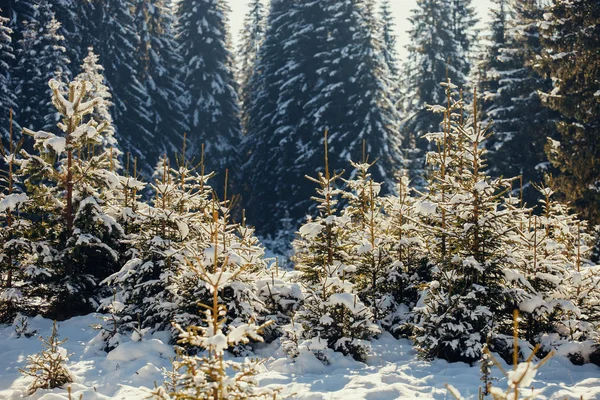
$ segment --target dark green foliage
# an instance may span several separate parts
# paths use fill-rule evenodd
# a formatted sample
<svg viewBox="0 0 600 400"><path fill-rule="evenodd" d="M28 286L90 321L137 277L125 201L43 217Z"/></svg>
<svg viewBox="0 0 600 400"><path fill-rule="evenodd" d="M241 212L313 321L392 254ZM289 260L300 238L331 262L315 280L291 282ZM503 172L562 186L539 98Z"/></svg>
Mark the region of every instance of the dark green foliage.
<svg viewBox="0 0 600 400"><path fill-rule="evenodd" d="M404 140L403 148L407 151L406 157L410 162L409 166L412 184L419 188L424 187L425 153L432 148L423 136L427 132L436 132L440 130L441 116L428 112L427 105L443 104L447 101L443 89L438 85L449 80L459 87L464 87L470 68L469 60L473 36L473 28L476 21L471 1L437 0L419 0L416 7L412 12L410 19L412 26L409 32L411 41L408 47L409 55L404 67L401 108L403 115L402 129Z"/></svg>
<svg viewBox="0 0 600 400"><path fill-rule="evenodd" d="M531 206L535 205L539 194L532 184L543 182L545 174L549 173L550 166L543 151L548 137L553 138L557 135L554 126L557 115L542 105L538 92L548 90L551 86L551 80L540 75L533 67L537 62L536 58L542 51L539 29L537 23L541 18L544 10L537 0L528 0L509 3L501 2L496 10L492 42L482 66L484 79L480 84L483 96L482 112L484 124L490 124L494 134L486 143L486 147L489 151L490 174L495 177L502 176L523 176L523 200Z"/></svg>
<svg viewBox="0 0 600 400"><path fill-rule="evenodd" d="M543 50L541 60L538 61L539 70L551 78L554 84L542 97L544 103L560 115L560 120L557 125L559 133L556 141L551 141L546 148L549 159L560 172L556 180L560 192L576 209L582 217L589 220L592 225L600 223L600 140L600 66L600 2L589 0L557 0L552 2L541 21Z"/></svg>
<svg viewBox="0 0 600 400"><path fill-rule="evenodd" d="M223 175L226 168L230 169L233 182L239 171L238 145L241 138L241 118L237 95L238 88L234 78L234 63L230 48L230 37L228 31L228 4L223 0L183 0L177 4L176 16L178 20L177 37L179 52L183 60L181 80L186 91L186 112L189 123L190 131L187 137L191 144L189 153L200 161L202 144L206 155L206 169Z"/></svg>

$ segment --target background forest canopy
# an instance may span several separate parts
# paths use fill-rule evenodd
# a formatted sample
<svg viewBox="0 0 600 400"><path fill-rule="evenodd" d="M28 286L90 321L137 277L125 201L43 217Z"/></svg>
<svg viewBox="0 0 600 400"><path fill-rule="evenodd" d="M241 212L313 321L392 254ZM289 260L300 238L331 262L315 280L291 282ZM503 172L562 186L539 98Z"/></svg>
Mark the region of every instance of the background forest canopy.
<svg viewBox="0 0 600 400"><path fill-rule="evenodd" d="M478 33L478 16L472 0L419 0L411 13L406 60L399 60L392 0L312 1L250 0L237 48L231 48L228 1L180 0L6 0L0 3L3 18L0 51L0 132L8 140L9 109L14 109L14 133L26 128L54 131L59 117L51 103L50 78L66 83L84 70L93 71L105 78L107 105L103 111L113 124L107 140L114 143L120 162L133 173L134 158L139 178L149 183L164 154L175 164L175 155L181 152L186 132L185 156L217 173L223 187L225 169L229 169L229 192L241 195L239 206L248 209L248 219L262 237L270 238L269 245L283 252L306 215L315 211L310 201L315 185L302 177L322 169L322 133L328 128L331 169L353 175L349 161L361 161L364 142L370 160L377 160L372 174L384 183L383 192L393 192L397 175L409 175L413 188L424 190L429 172L424 159L432 144L423 134L440 130L441 116L428 111L427 106L446 103L441 83L448 79L463 90L464 101L471 102L476 88L481 103L479 119L495 133L484 144L490 176L521 176L524 201L533 206L540 196L532 184L543 182L551 175L553 188L593 225L599 222L598 81L596 6L593 1L494 0L489 11L489 29Z"/></svg>
<svg viewBox="0 0 600 400"><path fill-rule="evenodd" d="M41 315L59 320L100 312L94 344L107 353L157 333L181 345L169 383L156 389L161 398L202 398L202 390L255 394L257 364L224 359L225 351L247 356L257 342L276 343L282 357L329 363L337 352L365 362L373 339L385 332L409 339L421 358L481 363L487 391L492 361L484 356L486 348L515 363L555 352L577 364L600 363L600 165L600 2L593 0L493 0L489 32L478 34L471 0L418 0L411 14L407 60L398 61L390 1L357 0L251 1L238 50L231 49L227 2L220 0L15 0L0 2L0 122L2 167L0 206L0 323L16 321L15 335L28 335L25 315ZM267 248L283 255L282 264L267 255ZM224 362L240 374L228 381ZM35 376L39 358L28 358ZM56 325L46 344L57 342Z"/></svg>

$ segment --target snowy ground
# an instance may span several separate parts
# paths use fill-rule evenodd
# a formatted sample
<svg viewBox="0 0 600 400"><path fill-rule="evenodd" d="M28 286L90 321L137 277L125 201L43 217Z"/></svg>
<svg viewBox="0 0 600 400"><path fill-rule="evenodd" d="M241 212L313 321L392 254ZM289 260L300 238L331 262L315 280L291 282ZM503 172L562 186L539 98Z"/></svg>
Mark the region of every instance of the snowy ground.
<svg viewBox="0 0 600 400"><path fill-rule="evenodd" d="M304 354L295 363L284 358L275 343L258 350L259 355L266 358L263 372L259 378L261 385L279 385L284 388L283 395L295 399L369 399L451 399L444 386L447 382L459 389L466 398L477 398L480 369L459 363L451 364L438 360L430 363L418 360L408 341L395 339L387 334L373 343L373 353L366 365L336 354L331 366L325 366L308 354ZM164 335L156 335L148 340L126 343L107 355L92 340L96 334L89 326L99 321L92 315L72 319L59 324L60 338L69 338L64 347L73 354L68 365L78 380L71 387L77 399L81 393L84 400L103 399L147 399L149 389L162 381L161 369L170 367L170 359L174 354ZM555 357L540 370L533 384L534 389L541 389L540 399L600 399L600 368L594 365L575 366L563 357ZM18 368L24 366L26 356L41 350L41 343L36 337L15 339L13 327L0 324L0 399L18 399L24 397L29 381L19 373ZM51 391L38 391L30 399L56 400L68 398L65 390L56 389ZM30 326L44 336L50 335L52 321L40 318L30 319ZM505 388L502 379L497 385Z"/></svg>

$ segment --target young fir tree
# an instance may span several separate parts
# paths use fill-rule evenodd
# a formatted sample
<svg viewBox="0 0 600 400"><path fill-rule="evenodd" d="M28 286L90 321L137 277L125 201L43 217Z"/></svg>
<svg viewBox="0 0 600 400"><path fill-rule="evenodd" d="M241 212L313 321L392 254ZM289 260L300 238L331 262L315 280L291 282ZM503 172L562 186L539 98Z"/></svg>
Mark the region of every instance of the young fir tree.
<svg viewBox="0 0 600 400"><path fill-rule="evenodd" d="M47 130L53 128L60 118L51 102L52 93L48 85L49 79L66 79L70 78L69 62L64 45L64 38L59 32L60 24L56 19L48 1L43 1L35 6L34 18L26 22L19 42L18 53L18 64L15 69L15 78L17 80L18 114L19 124L24 127L37 128Z"/></svg>
<svg viewBox="0 0 600 400"><path fill-rule="evenodd" d="M45 339L40 337L44 350L38 354L27 357L27 369L19 369L21 373L27 376L33 377L33 381L29 387L29 393L30 395L39 389L52 389L62 387L67 384L73 382L74 376L65 365L70 355L61 345L65 343L68 339L58 340L58 333L57 324L55 320L54 322L51 335Z"/></svg>
<svg viewBox="0 0 600 400"><path fill-rule="evenodd" d="M373 316L369 308L363 303L355 292L353 283L356 267L351 264L352 259L350 253L354 246L350 239L351 218L345 215L340 215L337 208L338 200L341 191L335 187L340 174L330 174L329 168L327 134L325 140L325 173L320 172L317 179L309 179L318 184L317 195L312 199L317 203L318 217L305 223L299 230L299 237L294 243L296 268L302 273L301 280L305 285L307 293L303 311L297 314L302 325L308 348L324 361L328 359L319 351L327 347L353 357L358 360L364 360L369 350L369 344L365 342L380 331L372 320Z"/></svg>
<svg viewBox="0 0 600 400"><path fill-rule="evenodd" d="M118 144L114 134L113 118L110 110L114 105L111 100L112 96L108 87L104 73L104 67L99 62L99 56L94 53L93 48L89 47L87 56L83 60L81 67L81 71L75 78L76 81L83 82L88 81L91 85L89 96L93 98L99 97L104 101L97 105L91 117L98 121L106 121L108 124L101 138L103 146L107 149L113 149L113 158L116 158L122 154L118 149ZM113 169L118 169L121 164L113 165Z"/></svg>
<svg viewBox="0 0 600 400"><path fill-rule="evenodd" d="M555 295L550 297L556 304L551 333L557 333L563 342L581 342L598 340L599 336L596 328L600 320L600 310L597 291L600 285L599 267L592 264L588 259L591 249L592 237L587 231L587 222L580 220L576 214L571 213L567 206L556 201L552 197L554 193L550 188L543 188L543 192L545 196L542 227L551 241L544 254L546 259L554 258L560 272L549 271L552 276L544 275L544 270L537 274L536 279L546 279L555 284ZM554 347L558 346L561 341L549 344Z"/></svg>
<svg viewBox="0 0 600 400"><path fill-rule="evenodd" d="M244 24L241 33L241 40L238 50L238 80L240 84L240 100L242 107L242 121L244 130L246 131L249 108L250 97L253 89L251 85L252 76L255 69L258 55L263 42L265 38L267 11L262 0L251 0L249 4L249 9L244 20Z"/></svg>
<svg viewBox="0 0 600 400"><path fill-rule="evenodd" d="M16 108L16 98L14 88L12 84L10 65L14 62L15 57L12 45L12 38L13 30L8 26L9 20L1 16L2 11L0 8L0 111L0 137L9 138L9 129L10 125L9 116L9 111Z"/></svg>
<svg viewBox="0 0 600 400"><path fill-rule="evenodd" d="M431 281L431 269L428 264L428 252L421 231L421 227L418 223L419 217L416 206L416 199L407 176L401 176L396 186L396 194L391 195L384 199L384 212L388 220L385 234L392 237L392 256L394 260L393 268L386 283L389 295L397 305L387 322L389 330L396 335L408 336L410 332L410 323L411 316L409 311L413 309L419 298L419 294L424 283Z"/></svg>
<svg viewBox="0 0 600 400"><path fill-rule="evenodd" d="M186 122L185 105L182 98L184 90L182 85L180 68L182 61L178 53L173 29L174 17L168 1L164 0L133 0L133 15L136 33L139 37L136 52L136 59L138 60L137 75L139 81L146 91L149 102L147 109L150 120L140 122L148 124L144 127L152 135L142 137L140 142L135 144L144 151L139 161L153 165L164 154L175 154L181 147L181 139L187 128Z"/></svg>
<svg viewBox="0 0 600 400"><path fill-rule="evenodd" d="M548 137L555 137L554 122L556 115L542 105L538 92L548 90L552 81L539 75L533 68L538 54L542 51L537 23L545 10L538 0L515 1L507 5L500 4L495 25L497 29L489 54L488 70L484 72L487 76L488 86L484 94L483 119L490 122L495 133L486 144L489 151L490 169L491 176L522 176L524 184L523 198L529 205L534 205L539 194L530 182L541 182L549 166L543 149ZM507 22L507 14L513 16Z"/></svg>
<svg viewBox="0 0 600 400"><path fill-rule="evenodd" d="M125 305L117 313L121 323L120 329L122 333L131 332L135 329L142 330L164 330L169 328L176 312L176 306L169 288L173 282L179 264L186 263L182 244L189 234L189 229L181 212L182 202L187 202L186 207L191 207L206 198L208 192L203 191L199 193L192 190L193 175L182 180L177 179L176 170L170 168L166 156L157 167L155 182L149 186L153 192L153 199L150 204L138 204L136 191L143 188L134 177L130 184L124 187L124 195L120 198L123 206L131 210L127 224L130 231L128 239L130 247L126 255L128 260L120 270L103 281L116 291L116 298Z"/></svg>
<svg viewBox="0 0 600 400"><path fill-rule="evenodd" d="M203 317L202 326L188 326L184 329L179 324L173 323L179 335L178 343L186 346L200 348L203 352L191 356L180 351L179 357L173 361L173 369L168 386L156 389L155 396L162 399L212 399L216 400L233 399L275 398L278 390L259 388L255 379L259 362L255 360L243 362L225 360L224 355L226 349L253 341L262 341L261 332L266 325L259 326L247 319L235 327L230 326L227 335L224 332L229 312L226 304L221 301L219 294L225 291L251 264L240 262L234 256L237 250L230 252L226 250L226 244L220 241L220 232L216 231L212 236L210 247L197 257L188 260L190 271L198 275L198 280L203 283L210 295L206 302L201 305ZM215 210L214 222L218 224L218 211ZM227 376L231 371L235 372L233 376ZM243 257L244 251L237 254ZM222 251L229 252L226 256Z"/></svg>
<svg viewBox="0 0 600 400"><path fill-rule="evenodd" d="M184 0L178 3L176 13L178 21L177 36L179 51L183 60L183 74L182 78L186 93L188 104L187 114L189 119L191 150L191 154L200 155L201 145L205 145L206 159L211 161L205 166L209 170L222 174L227 167L238 175L238 143L241 139L241 124L237 90L237 84L234 79L234 63L230 48L230 38L228 30L228 18L229 8L225 0Z"/></svg>
<svg viewBox="0 0 600 400"><path fill-rule="evenodd" d="M423 138L424 133L439 131L441 117L427 111L426 105L443 104L447 98L438 83L449 80L457 86L465 86L470 68L468 55L471 49L470 33L475 22L472 6L456 7L461 3L451 0L419 0L410 18L412 27L409 33L411 42L408 47L409 55L404 68L401 108L405 116L401 127L404 139L404 144L410 164L412 183L417 187L423 187L425 183L422 177L425 166L425 156L427 151L431 149L427 140Z"/></svg>
<svg viewBox="0 0 600 400"><path fill-rule="evenodd" d="M172 168L166 158L157 167L155 182L149 186L154 194L151 204L136 204L134 192L123 197L133 204L126 226L130 227L129 242L131 247L125 256L129 259L122 268L104 281L116 290L116 301L123 303L115 316L119 321L119 335L135 331L152 331L168 329L173 321L183 325L202 324L202 318L198 311L198 303L206 304L211 296L205 285L191 269L188 261L210 253L210 243L217 235L221 245L219 257L236 263L243 262L249 271L230 281L219 295L219 301L228 304L228 316L233 324L261 313L261 303L254 293L255 275L264 268L263 256L264 250L258 245L250 230L237 229L230 221L230 201L218 202L213 196L213 189L206 183L214 174L205 175L202 163L198 171L181 156L178 160L177 166ZM104 338L109 345L114 335L110 334ZM114 306L112 299L107 299L108 308Z"/></svg>
<svg viewBox="0 0 600 400"><path fill-rule="evenodd" d="M493 338L504 330L510 322L511 311L518 304L517 291L508 285L505 270L513 265L509 248L513 221L519 219L521 210L512 206L515 200L505 194L511 187L511 180L501 178L491 179L485 171L484 150L481 145L488 136L477 120L478 111L476 100L470 118L465 119L462 101L456 98L455 86L448 82L445 86L447 95L446 107L435 106L432 110L444 113L443 132L427 134L438 150L428 154L428 160L434 168L430 177L429 192L421 197L416 206L421 216L421 223L432 269L432 277L423 298L415 309L414 343L423 357L438 357L453 361L475 362L481 358L483 346L489 337ZM520 279L512 275L511 281L519 285Z"/></svg>
<svg viewBox="0 0 600 400"><path fill-rule="evenodd" d="M600 3L593 1L574 0L576 1L554 1L543 15L543 20L539 22L542 32L542 53L537 65L553 80L553 88L542 95L543 103L560 114L558 141L550 141L546 149L547 154L553 165L559 169L560 175L556 181L561 194L573 205L582 217L589 220L592 225L600 223L600 212L597 206L600 199L600 145L598 139L600 135L600 84L597 67L599 63L600 33Z"/></svg>
<svg viewBox="0 0 600 400"><path fill-rule="evenodd" d="M347 187L342 196L348 203L341 214L350 218L350 236L349 241L353 246L348 250L350 262L356 269L352 280L355 284L355 291L366 305L370 307L374 321L389 329L398 323L400 309L407 300L403 292L409 286L400 262L396 259L397 253L397 238L393 233L392 224L396 222L389 218L386 206L391 204L381 197L381 184L375 181L370 174L370 169L373 165L363 156L363 163L351 163L356 170L356 177L345 182Z"/></svg>
<svg viewBox="0 0 600 400"><path fill-rule="evenodd" d="M25 204L23 210L29 217L29 228L21 234L31 240L31 251L23 265L21 278L26 284L30 299L34 296L41 297L43 311L57 318L64 318L96 310L101 294L97 284L118 267L120 239L123 233L119 224L105 212L103 193L114 189L119 180L111 170L111 151L103 147L101 137L108 124L104 121L99 122L89 116L103 100L89 97L91 83L71 81L67 93L63 92L61 84L54 80L49 83L53 93L52 101L62 118L58 126L61 132L57 135L44 131L24 131L34 138L36 154L21 152L23 159L20 163L18 175L25 188L25 193L34 200Z"/></svg>

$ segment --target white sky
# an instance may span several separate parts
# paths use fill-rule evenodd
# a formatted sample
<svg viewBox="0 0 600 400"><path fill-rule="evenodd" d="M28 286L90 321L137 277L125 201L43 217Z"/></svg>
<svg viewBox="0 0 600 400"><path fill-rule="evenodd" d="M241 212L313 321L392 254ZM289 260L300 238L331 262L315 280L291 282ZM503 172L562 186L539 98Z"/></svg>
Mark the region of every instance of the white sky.
<svg viewBox="0 0 600 400"><path fill-rule="evenodd" d="M391 2L396 19L396 23L398 44L398 51L401 61L406 55L405 47L408 43L408 36L405 32L410 28L410 24L407 18L410 16L410 11L416 6L417 0L392 0ZM243 20L247 11L249 0L228 0L232 11L230 18L231 27L234 40L236 40L243 25ZM480 28L484 30L487 28L485 23L488 19L488 10L492 0L473 0L473 4L477 9L480 20Z"/></svg>

